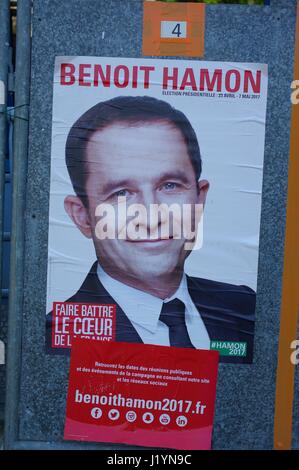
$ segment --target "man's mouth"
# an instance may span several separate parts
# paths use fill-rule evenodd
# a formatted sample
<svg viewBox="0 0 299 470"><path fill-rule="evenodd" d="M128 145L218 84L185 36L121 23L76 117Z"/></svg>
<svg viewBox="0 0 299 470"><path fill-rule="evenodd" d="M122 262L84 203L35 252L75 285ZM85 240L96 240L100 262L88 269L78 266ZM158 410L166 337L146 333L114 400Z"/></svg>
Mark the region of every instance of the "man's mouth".
<svg viewBox="0 0 299 470"><path fill-rule="evenodd" d="M162 238L136 239L126 239L127 242L131 243L135 243L150 244L165 243L169 242L173 240L173 237L170 237L166 238Z"/></svg>

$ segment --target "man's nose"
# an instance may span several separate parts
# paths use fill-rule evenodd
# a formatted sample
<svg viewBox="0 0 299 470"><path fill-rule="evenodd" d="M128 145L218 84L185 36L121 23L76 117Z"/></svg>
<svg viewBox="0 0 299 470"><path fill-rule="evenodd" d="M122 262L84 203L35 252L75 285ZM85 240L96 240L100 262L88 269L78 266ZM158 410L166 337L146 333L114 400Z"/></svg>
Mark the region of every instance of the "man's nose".
<svg viewBox="0 0 299 470"><path fill-rule="evenodd" d="M159 195L155 189L150 189L141 193L141 203L145 209L144 213L147 213L146 219L144 216L139 222L139 227L142 224L143 229L146 231L148 237L158 238L159 237L161 222L161 214L157 211L157 207L159 206L161 202L159 199Z"/></svg>
<svg viewBox="0 0 299 470"><path fill-rule="evenodd" d="M147 188L149 189L145 189L140 193L138 202L144 206L146 208L147 212L149 212L152 205L157 204L158 204L157 192L152 188Z"/></svg>

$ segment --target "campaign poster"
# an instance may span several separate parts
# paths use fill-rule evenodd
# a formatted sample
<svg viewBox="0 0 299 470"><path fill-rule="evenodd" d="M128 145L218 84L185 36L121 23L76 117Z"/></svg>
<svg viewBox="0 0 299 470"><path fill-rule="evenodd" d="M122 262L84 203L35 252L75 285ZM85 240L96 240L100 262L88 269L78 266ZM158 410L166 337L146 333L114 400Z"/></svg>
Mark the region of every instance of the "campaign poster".
<svg viewBox="0 0 299 470"><path fill-rule="evenodd" d="M153 447L160 447L187 450L209 450L211 446L212 429L219 353L215 351L195 350L188 348L170 348L152 345L92 341L75 337L72 348L64 438L70 440L121 443Z"/></svg>
<svg viewBox="0 0 299 470"><path fill-rule="evenodd" d="M133 343L219 351L221 363L251 363L253 359L256 296L267 91L267 65L252 63L209 62L190 60L96 57L56 57L54 76L49 223L46 327L46 351L51 354L70 354L73 338L84 338L102 343Z"/></svg>

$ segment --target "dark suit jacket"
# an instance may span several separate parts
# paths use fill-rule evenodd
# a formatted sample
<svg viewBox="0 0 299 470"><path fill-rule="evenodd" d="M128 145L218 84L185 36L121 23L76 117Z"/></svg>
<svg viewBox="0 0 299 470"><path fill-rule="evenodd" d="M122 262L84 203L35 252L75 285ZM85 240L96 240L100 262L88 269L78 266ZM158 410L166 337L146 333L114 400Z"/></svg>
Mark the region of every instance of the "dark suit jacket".
<svg viewBox="0 0 299 470"><path fill-rule="evenodd" d="M241 363L251 363L253 354L254 323L255 307L255 292L248 287L235 285L187 276L188 289L191 297L201 316L209 335L211 341L247 342L247 357L229 356L220 356L220 362ZM97 262L95 262L78 292L66 301L73 302L107 304L115 304L114 300L99 281L97 274ZM116 304L116 341L125 342L142 343L141 338L120 306ZM46 347L48 353L61 354L69 354L69 349L51 349L51 340L52 311L47 315L46 328Z"/></svg>

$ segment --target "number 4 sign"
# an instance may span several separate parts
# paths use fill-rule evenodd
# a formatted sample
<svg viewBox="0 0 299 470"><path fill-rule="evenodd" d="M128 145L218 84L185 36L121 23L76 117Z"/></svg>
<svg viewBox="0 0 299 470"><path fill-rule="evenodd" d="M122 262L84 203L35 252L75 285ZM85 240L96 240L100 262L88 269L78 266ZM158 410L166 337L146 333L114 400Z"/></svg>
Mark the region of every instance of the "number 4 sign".
<svg viewBox="0 0 299 470"><path fill-rule="evenodd" d="M201 57L204 53L204 36L205 14L205 5L196 3L171 3L144 1L143 38L143 55L156 56L176 56Z"/></svg>
<svg viewBox="0 0 299 470"><path fill-rule="evenodd" d="M185 39L187 36L187 22L185 21L161 21L161 39L166 38L178 38Z"/></svg>

